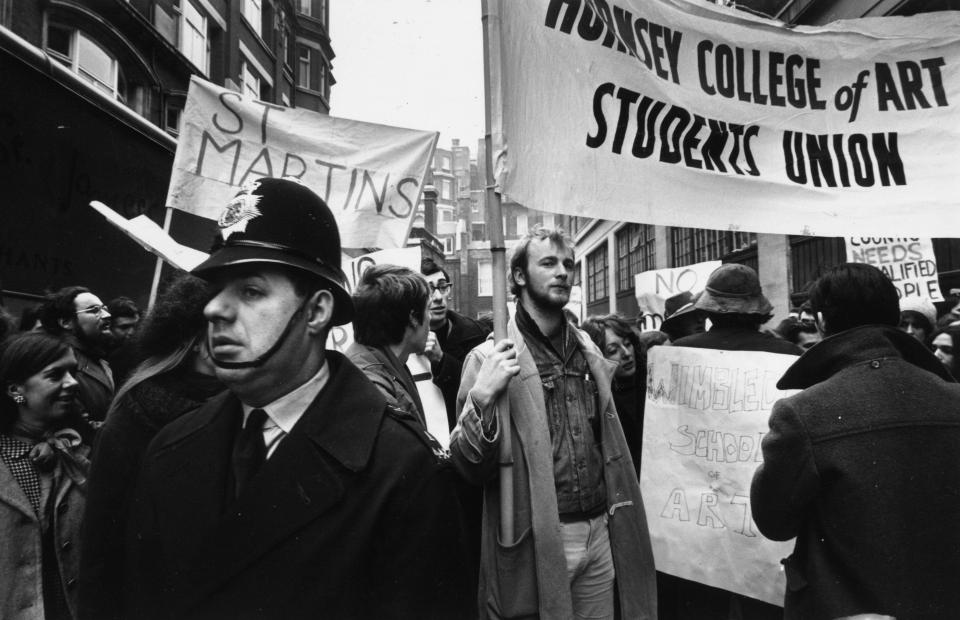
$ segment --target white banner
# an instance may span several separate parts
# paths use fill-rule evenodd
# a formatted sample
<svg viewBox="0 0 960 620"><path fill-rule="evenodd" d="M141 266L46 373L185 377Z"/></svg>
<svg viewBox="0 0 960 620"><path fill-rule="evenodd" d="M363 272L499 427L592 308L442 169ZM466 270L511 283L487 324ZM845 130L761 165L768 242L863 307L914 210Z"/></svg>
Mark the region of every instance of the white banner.
<svg viewBox="0 0 960 620"><path fill-rule="evenodd" d="M343 248L395 248L404 246L420 196L424 176L439 134L336 118L308 110L262 102L192 77L168 193L166 205L214 220L245 181L261 177L296 177L322 197L337 218Z"/></svg>
<svg viewBox="0 0 960 620"><path fill-rule="evenodd" d="M658 570L782 606L786 581L779 562L793 551L793 541L775 543L764 538L753 523L750 505L750 485L754 471L762 461L761 439L768 430L768 417L775 401L792 393L777 390L775 384L797 357L763 352L737 352L677 347L654 347L649 351L647 395L643 435L643 455L640 481Z"/></svg>
<svg viewBox="0 0 960 620"><path fill-rule="evenodd" d="M498 181L505 198L528 207L587 217L700 228L827 236L901 234L937 237L960 236L960 177L953 168L960 155L960 12L948 11L912 16L839 21L819 27L789 26L709 3L680 0L513 0L499 2L502 81L494 80L492 119L503 119L493 130Z"/></svg>
<svg viewBox="0 0 960 620"><path fill-rule="evenodd" d="M890 279L897 289L899 297L929 298L934 301L944 301L939 285L937 265L931 238L847 237L845 241L848 262L857 262L870 264L882 270Z"/></svg>
<svg viewBox="0 0 960 620"><path fill-rule="evenodd" d="M640 314L645 323L656 325L650 329L658 329L664 318L666 299L682 292L698 293L704 290L707 281L712 272L722 265L721 261L709 261L681 267L646 271L635 275L635 292Z"/></svg>

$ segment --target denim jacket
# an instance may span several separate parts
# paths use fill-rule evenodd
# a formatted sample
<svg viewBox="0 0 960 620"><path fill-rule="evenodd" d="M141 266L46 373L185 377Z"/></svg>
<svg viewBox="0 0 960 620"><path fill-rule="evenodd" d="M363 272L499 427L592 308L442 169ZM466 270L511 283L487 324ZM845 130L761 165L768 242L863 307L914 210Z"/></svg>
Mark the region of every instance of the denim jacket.
<svg viewBox="0 0 960 620"><path fill-rule="evenodd" d="M599 442L600 427L596 381L590 375L586 359L573 332L565 322L562 326L561 351L557 351L522 307L517 305L517 326L525 338L541 377L553 452L554 475L560 518L584 518L597 515L605 509L606 493L603 475L603 458Z"/></svg>

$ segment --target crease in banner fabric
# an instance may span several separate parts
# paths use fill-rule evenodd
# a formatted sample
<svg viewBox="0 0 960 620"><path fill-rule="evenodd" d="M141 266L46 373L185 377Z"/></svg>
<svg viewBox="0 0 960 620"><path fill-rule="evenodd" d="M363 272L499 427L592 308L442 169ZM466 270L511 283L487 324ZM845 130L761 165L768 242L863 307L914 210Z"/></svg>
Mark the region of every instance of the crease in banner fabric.
<svg viewBox="0 0 960 620"><path fill-rule="evenodd" d="M498 182L505 200L531 208L580 216L663 225L789 234L833 236L873 235L960 236L960 177L954 168L960 152L960 12L952 11L911 16L847 20L817 27L791 26L712 4L659 0L531 0L500 3L502 94L502 127L493 133L504 140L496 149L507 154Z"/></svg>
<svg viewBox="0 0 960 620"><path fill-rule="evenodd" d="M262 177L294 177L315 191L328 205L338 221L342 248L403 248L420 199L424 178L439 136L437 132L413 130L332 117L309 110L263 102L194 77L190 85L168 192L166 206L215 220L222 209L246 181Z"/></svg>

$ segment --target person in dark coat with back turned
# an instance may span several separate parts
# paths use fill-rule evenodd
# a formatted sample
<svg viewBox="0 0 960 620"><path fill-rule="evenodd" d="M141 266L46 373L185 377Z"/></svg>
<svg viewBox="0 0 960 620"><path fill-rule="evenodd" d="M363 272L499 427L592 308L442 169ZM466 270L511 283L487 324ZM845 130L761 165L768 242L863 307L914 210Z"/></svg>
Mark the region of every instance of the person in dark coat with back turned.
<svg viewBox="0 0 960 620"><path fill-rule="evenodd" d="M803 352L796 346L772 335L759 331L760 326L770 320L772 307L769 301L764 297L757 273L750 267L735 263L723 264L711 274L704 290L696 300L694 307L706 313L712 324L708 331L687 336L676 340L671 344L678 346L737 351L761 351L799 356Z"/></svg>
<svg viewBox="0 0 960 620"><path fill-rule="evenodd" d="M442 502L453 494L417 424L391 410L379 390L343 355L323 349L331 326L348 323L354 311L340 266L340 239L333 213L317 195L296 181L264 178L245 185L219 217L220 236L211 257L193 271L214 284L216 294L203 310L209 324L207 344L218 377L230 391L165 427L150 444L138 483L127 537L129 551L128 616L140 620L169 619L454 618L470 597L452 585L460 558L452 553L462 532Z"/></svg>
<svg viewBox="0 0 960 620"><path fill-rule="evenodd" d="M687 336L673 342L673 346L735 351L748 351L777 353L797 356L803 353L798 347L773 335L759 331L760 326L771 319L772 305L763 294L756 270L744 265L731 263L722 265L709 276L705 289L694 302L694 308L706 313L712 324L708 331ZM665 580L665 588L675 588L676 595L675 602L676 617L682 620L726 620L731 617L740 620L773 620L782 617L782 611L778 606L696 582L673 577Z"/></svg>
<svg viewBox="0 0 960 620"><path fill-rule="evenodd" d="M846 263L825 274L813 286L809 300L826 337L789 368L776 387L804 391L776 402L769 420L770 431L762 439L763 463L756 471L751 488L751 510L759 531L774 541L797 537L793 554L786 561L785 618L834 618L873 613L905 620L920 618L956 618L960 605L960 531L955 520L960 511L960 467L957 456L960 451L960 389L943 366L919 341L897 329L899 314L896 288L882 272L870 265Z"/></svg>
<svg viewBox="0 0 960 620"><path fill-rule="evenodd" d="M183 273L158 297L132 345L144 359L118 392L99 434L93 455L82 544L80 582L80 616L86 620L109 620L121 617L124 567L124 533L133 490L147 446L163 426L197 408L225 388L216 378L204 346L206 327L203 309L212 296L212 288L201 279Z"/></svg>

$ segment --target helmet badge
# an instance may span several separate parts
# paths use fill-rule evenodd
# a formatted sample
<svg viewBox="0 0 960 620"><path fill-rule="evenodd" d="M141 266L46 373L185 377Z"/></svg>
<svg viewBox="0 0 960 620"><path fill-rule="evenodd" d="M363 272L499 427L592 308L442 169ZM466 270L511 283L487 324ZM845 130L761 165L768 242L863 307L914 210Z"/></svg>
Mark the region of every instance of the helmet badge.
<svg viewBox="0 0 960 620"><path fill-rule="evenodd" d="M245 232L249 221L262 215L257 206L262 196L253 194L260 186L259 182L253 181L243 185L239 193L228 203L218 219L218 224L222 238L226 241L232 233Z"/></svg>

